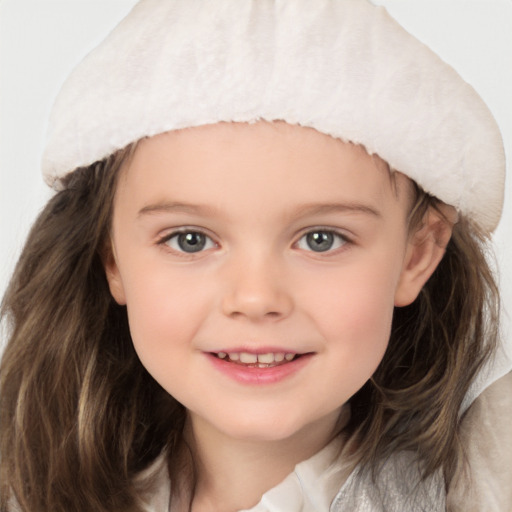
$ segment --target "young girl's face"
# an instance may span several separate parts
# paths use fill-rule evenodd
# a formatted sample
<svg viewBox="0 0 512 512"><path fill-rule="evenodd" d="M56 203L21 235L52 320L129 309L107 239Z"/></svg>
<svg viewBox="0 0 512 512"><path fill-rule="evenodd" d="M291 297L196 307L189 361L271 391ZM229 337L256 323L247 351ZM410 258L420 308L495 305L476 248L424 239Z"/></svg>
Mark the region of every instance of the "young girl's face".
<svg viewBox="0 0 512 512"><path fill-rule="evenodd" d="M384 354L388 341L394 305L410 302L417 292L408 276L411 255L406 218L411 204L410 181L398 174L394 183L384 165L361 149L306 128L279 123L254 124L220 124L164 134L142 141L121 175L115 199L112 235L113 257L105 264L112 292L118 303L126 304L134 346L144 366L162 386L188 409L192 423L236 439L277 440L320 428L331 429L343 404L370 378Z"/></svg>

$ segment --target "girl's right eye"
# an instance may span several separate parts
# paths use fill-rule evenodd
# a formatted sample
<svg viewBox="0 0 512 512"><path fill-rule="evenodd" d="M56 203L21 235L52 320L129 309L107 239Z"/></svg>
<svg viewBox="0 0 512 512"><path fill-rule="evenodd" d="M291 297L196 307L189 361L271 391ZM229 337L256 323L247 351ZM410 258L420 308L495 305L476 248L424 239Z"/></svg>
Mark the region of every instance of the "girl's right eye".
<svg viewBox="0 0 512 512"><path fill-rule="evenodd" d="M176 251L191 254L200 252L212 248L216 245L212 239L203 233L196 231L181 231L183 232L178 232L164 238L160 243L164 244Z"/></svg>

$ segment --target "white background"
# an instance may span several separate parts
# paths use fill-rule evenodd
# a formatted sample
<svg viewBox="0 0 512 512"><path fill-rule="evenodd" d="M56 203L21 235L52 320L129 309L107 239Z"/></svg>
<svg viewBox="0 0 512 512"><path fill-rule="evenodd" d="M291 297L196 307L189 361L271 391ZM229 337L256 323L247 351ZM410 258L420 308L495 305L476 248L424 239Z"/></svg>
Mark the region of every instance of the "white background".
<svg viewBox="0 0 512 512"><path fill-rule="evenodd" d="M0 294L3 293L32 221L50 194L43 184L39 170L46 123L52 103L64 79L77 62L100 41L129 10L136 0L0 0ZM508 176L504 217L494 237L501 274L501 286L505 312L505 331L510 331L509 311L512 314L512 266L509 262L512 251L512 185L510 162L512 158L512 75L512 0L374 0L374 3L385 5L404 27L430 46L458 71L482 96L495 116L502 130L508 158ZM507 344L512 349L512 340Z"/></svg>

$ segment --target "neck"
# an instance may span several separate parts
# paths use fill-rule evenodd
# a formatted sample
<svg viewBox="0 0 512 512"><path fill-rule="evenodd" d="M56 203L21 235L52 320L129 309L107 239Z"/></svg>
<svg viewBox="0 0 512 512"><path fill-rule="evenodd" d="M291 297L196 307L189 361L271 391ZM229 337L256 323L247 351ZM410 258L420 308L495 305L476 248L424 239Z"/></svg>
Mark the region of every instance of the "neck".
<svg viewBox="0 0 512 512"><path fill-rule="evenodd" d="M265 492L279 484L294 468L296 464L311 457L331 441L336 431L341 428L338 410L329 417L307 427L285 439L266 441L268 440L235 439L220 432L199 418L190 416L186 431L186 439L191 447L197 470L197 482L194 494L192 512L234 512L255 506Z"/></svg>

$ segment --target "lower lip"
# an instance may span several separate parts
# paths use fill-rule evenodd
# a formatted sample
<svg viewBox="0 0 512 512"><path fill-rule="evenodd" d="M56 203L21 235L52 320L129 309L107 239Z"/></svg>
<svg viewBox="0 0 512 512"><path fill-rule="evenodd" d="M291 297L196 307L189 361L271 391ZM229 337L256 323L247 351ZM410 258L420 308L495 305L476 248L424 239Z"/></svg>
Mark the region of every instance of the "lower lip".
<svg viewBox="0 0 512 512"><path fill-rule="evenodd" d="M207 356L216 369L239 383L251 385L265 385L278 383L298 372L308 364L314 354L305 354L290 362L271 367L263 368L245 366L224 360L208 353Z"/></svg>

